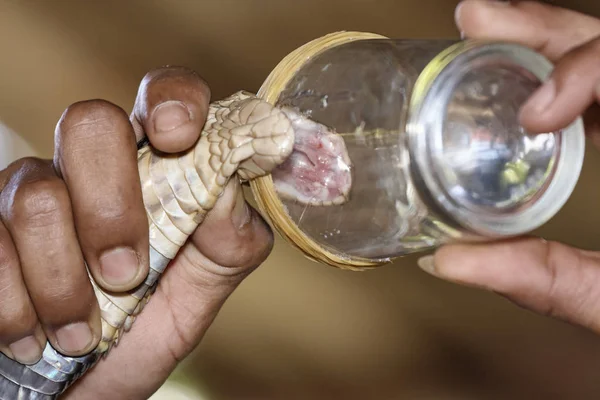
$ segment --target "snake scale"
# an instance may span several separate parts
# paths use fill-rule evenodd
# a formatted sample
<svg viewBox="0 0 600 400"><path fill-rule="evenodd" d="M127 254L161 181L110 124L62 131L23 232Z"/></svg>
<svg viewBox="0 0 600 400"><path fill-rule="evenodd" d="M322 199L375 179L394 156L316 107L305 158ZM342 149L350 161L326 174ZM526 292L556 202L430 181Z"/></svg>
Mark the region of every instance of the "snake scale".
<svg viewBox="0 0 600 400"><path fill-rule="evenodd" d="M215 204L230 179L235 178L246 181L272 173L276 187L281 196L309 205L324 206L343 203L347 199L351 184L350 161L343 140L326 127L310 120L294 110L276 107L245 91L240 91L224 99L210 104L208 116L201 137L191 150L175 156L159 154L145 141L138 143L138 167L144 202L149 222L150 254L150 270L145 282L135 289L123 294L114 294L103 291L89 274L101 310L102 324L102 335L100 343L94 351L82 357L74 358L63 356L47 343L41 359L34 365L22 365L0 352L0 400L55 400L72 384L103 358L128 330L150 299L164 270Z"/></svg>

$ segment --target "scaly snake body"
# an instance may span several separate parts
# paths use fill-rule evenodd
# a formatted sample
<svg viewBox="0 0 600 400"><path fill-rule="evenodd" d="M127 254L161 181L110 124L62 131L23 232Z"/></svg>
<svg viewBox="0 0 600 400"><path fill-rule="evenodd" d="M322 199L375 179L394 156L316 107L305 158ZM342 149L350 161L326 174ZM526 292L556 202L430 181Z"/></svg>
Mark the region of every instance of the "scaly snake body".
<svg viewBox="0 0 600 400"><path fill-rule="evenodd" d="M96 349L88 355L77 358L66 357L58 353L47 342L42 359L34 365L22 365L0 353L0 399L46 400L55 399L102 358L130 327L154 292L160 276L167 266L217 201L229 179L236 176L244 182L270 173L289 158L302 133L304 139L317 132L319 149L325 144L341 161L335 167L342 167L343 190L333 194L324 194L324 198L298 196L298 201L318 205L340 204L345 200L350 187L349 160L343 141L324 127L290 110L279 109L249 93L241 91L225 99L211 104L202 135L194 148L182 155L174 156L159 155L145 144L138 151L138 165L144 201L149 222L150 248L150 271L144 283L128 293L113 294L103 291L89 275L101 310L102 324L102 338ZM282 194L294 198L293 188L288 184Z"/></svg>

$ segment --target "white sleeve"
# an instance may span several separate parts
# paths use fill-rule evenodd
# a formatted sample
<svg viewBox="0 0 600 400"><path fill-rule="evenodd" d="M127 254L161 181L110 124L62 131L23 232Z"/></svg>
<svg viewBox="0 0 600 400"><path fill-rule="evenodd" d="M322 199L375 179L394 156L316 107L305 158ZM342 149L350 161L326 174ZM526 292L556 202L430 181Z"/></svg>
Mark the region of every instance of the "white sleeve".
<svg viewBox="0 0 600 400"><path fill-rule="evenodd" d="M35 156L36 154L31 145L18 134L5 125L0 120L0 169L4 169L10 163L17 159L28 156Z"/></svg>

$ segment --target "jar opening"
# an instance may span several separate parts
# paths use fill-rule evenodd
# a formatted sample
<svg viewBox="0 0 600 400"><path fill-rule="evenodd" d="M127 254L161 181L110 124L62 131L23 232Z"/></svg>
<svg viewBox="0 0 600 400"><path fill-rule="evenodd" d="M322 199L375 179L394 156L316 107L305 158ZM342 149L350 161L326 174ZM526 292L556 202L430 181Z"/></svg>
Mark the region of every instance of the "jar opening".
<svg viewBox="0 0 600 400"><path fill-rule="evenodd" d="M526 131L519 123L519 114L521 107L552 71L552 64L536 52L515 44L476 42L461 42L443 54L446 61L433 75L429 70L428 82L422 81L418 85L428 85L421 102L415 105L409 129L409 138L413 159L424 182L426 192L448 216L473 233L492 237L518 235L534 230L549 220L565 203L573 190L583 163L585 137L580 119L562 131L534 134Z"/></svg>

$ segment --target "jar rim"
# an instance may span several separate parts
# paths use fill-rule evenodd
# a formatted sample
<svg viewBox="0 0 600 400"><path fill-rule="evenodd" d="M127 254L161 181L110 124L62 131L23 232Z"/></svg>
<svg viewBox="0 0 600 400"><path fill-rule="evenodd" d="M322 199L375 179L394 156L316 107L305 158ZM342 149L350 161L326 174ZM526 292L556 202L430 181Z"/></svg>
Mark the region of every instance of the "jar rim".
<svg viewBox="0 0 600 400"><path fill-rule="evenodd" d="M553 64L540 54L521 45L510 43L475 40L466 40L458 43L450 47L430 63L420 76L415 85L411 101L407 131L409 149L414 166L414 173L424 182L420 190L437 205L445 216L471 234L493 237L517 236L535 230L550 220L566 203L574 190L583 166L585 150L585 136L582 118L578 118L562 131L553 134L557 139L558 150L553 161L552 169L545 178L545 182L532 197L518 207L500 212L488 212L472 208L451 195L441 176L442 171L436 169L431 157L437 149L431 147L431 140L442 138L444 127L442 115L446 115L446 108L454 91L448 89L462 79L462 75L456 71L468 71L468 64L473 60L492 56L496 58L500 57L508 63L524 69L532 74L541 82L546 81L552 72Z"/></svg>

